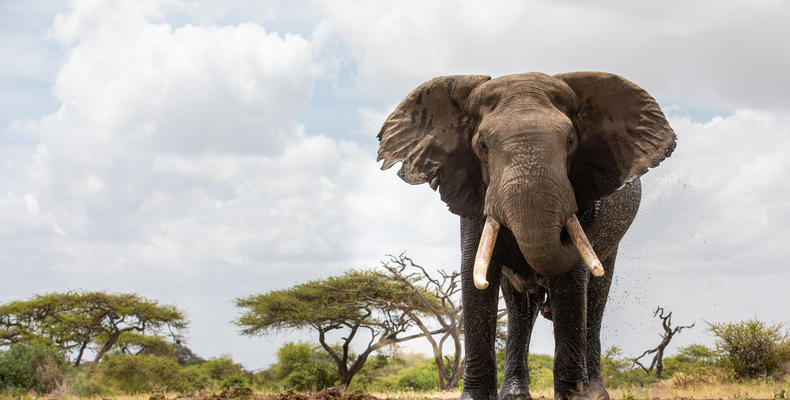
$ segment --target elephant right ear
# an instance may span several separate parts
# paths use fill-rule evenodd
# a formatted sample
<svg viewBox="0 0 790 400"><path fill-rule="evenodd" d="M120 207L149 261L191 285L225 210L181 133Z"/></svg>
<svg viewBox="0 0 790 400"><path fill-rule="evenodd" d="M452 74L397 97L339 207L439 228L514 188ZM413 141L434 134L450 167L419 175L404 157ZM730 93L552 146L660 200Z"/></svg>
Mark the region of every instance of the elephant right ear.
<svg viewBox="0 0 790 400"><path fill-rule="evenodd" d="M474 123L463 107L473 89L491 78L487 76L458 75L435 78L421 85L407 96L387 119L378 135L380 143L377 160L384 160L382 170L387 169L397 162L403 162L398 174L406 182L412 184L428 183L433 190L439 189L441 198L455 214L471 218L479 217L483 211L484 189L478 161L471 148Z"/></svg>
<svg viewBox="0 0 790 400"><path fill-rule="evenodd" d="M622 77L613 74L598 72L573 72L554 76L564 80L575 93L578 108L572 118L579 137L579 144L576 156L570 166L569 177L573 186L579 208L601 197L609 194L656 166L663 160L670 156L676 145L676 136L654 98L643 89Z"/></svg>

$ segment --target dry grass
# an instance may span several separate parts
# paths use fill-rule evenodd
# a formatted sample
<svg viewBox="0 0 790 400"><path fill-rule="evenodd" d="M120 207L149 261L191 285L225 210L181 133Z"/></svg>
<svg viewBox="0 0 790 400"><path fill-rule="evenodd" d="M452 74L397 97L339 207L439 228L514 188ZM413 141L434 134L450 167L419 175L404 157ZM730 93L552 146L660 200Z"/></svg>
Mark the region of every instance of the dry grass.
<svg viewBox="0 0 790 400"><path fill-rule="evenodd" d="M432 399L444 400L459 399L461 392L460 391L435 391L431 392L409 391L397 391L375 392L370 392L370 394L380 399L393 399L400 400L423 399ZM542 397L553 398L553 393L550 387L549 389L537 389L531 390L531 394L536 398Z"/></svg>
<svg viewBox="0 0 790 400"><path fill-rule="evenodd" d="M118 395L110 396L94 396L80 397L68 394L61 396L38 395L33 392L22 395L18 395L0 394L0 400L25 400L29 399L42 400L46 399L49 400L149 400L151 394ZM177 394L173 394L167 398L175 397Z"/></svg>
<svg viewBox="0 0 790 400"><path fill-rule="evenodd" d="M726 399L739 400L762 399L772 400L777 399L790 399L790 381L781 382L763 381L758 381L747 383L729 383L725 384L707 383L681 387L675 383L667 380L646 387L626 389L613 389L609 390L612 399L633 400L668 400L691 399L695 400L712 399ZM42 400L149 400L153 394L120 395L80 397L69 395L58 397L36 395L32 393L27 395L15 396L0 394L0 400L20 400L25 399ZM443 400L458 399L461 391L449 391L419 392L407 391L393 392L371 392L370 394L380 399L410 400L415 399L432 399ZM536 388L531 391L533 398L553 399L553 393L551 388ZM271 391L256 391L254 397L258 398L278 394ZM165 399L185 398L177 393L164 393ZM210 394L198 395L189 398L208 398Z"/></svg>
<svg viewBox="0 0 790 400"><path fill-rule="evenodd" d="M737 400L760 399L785 399L790 398L790 382L759 381L746 383L707 383L683 387L677 386L668 381L662 381L644 388L635 388L630 390L614 390L610 391L612 398L623 399L652 399L656 398L665 399L730 399Z"/></svg>

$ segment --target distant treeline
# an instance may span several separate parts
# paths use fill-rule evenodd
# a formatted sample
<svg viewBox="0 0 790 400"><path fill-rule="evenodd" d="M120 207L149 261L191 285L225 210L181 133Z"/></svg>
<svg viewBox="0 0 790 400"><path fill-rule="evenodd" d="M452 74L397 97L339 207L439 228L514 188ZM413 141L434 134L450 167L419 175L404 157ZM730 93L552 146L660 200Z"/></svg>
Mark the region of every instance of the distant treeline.
<svg viewBox="0 0 790 400"><path fill-rule="evenodd" d="M0 395L34 392L84 396L166 391L186 392L211 391L237 387L315 391L333 386L371 391L458 389L463 386L462 333L462 316L459 304L458 274L430 273L404 256L392 258L378 270L348 271L340 276L304 283L287 289L236 299L242 316L236 322L244 335L260 335L281 329L310 328L317 334L315 343L287 343L278 350L277 361L265 370L249 371L227 356L205 360L188 349L185 333L189 325L181 309L136 295L95 292L50 293L0 305ZM606 387L619 388L648 385L661 379L677 387L755 379L782 379L790 367L790 338L785 327L751 319L743 322L708 324L707 329L715 338L715 346L692 345L678 349L673 356L663 358L661 378L647 372L617 347L608 348L602 356L602 371ZM529 361L532 388L549 388L552 384L552 356L531 353ZM431 356L402 353L397 344L409 340L429 340L435 353ZM326 332L342 333L340 342L329 343ZM501 381L503 348L497 349ZM441 347L446 343L455 343L449 354Z"/></svg>

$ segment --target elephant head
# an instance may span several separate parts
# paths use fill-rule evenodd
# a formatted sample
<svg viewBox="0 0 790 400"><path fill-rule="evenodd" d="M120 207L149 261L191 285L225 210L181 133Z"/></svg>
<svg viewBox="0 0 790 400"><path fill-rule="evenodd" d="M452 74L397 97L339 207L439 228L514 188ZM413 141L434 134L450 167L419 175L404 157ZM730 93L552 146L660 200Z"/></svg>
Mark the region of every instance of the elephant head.
<svg viewBox="0 0 790 400"><path fill-rule="evenodd" d="M383 161L382 170L402 160L398 175L410 184L428 183L455 214L469 218L489 217L512 232L525 259L537 274L557 277L569 270L580 259L566 228L566 221L573 219L577 210L610 193L656 166L674 150L676 138L655 100L644 90L620 76L597 72L576 72L551 76L539 73L516 74L493 79L487 76L450 76L435 78L421 85L406 97L386 120L378 136L380 143L378 159Z"/></svg>

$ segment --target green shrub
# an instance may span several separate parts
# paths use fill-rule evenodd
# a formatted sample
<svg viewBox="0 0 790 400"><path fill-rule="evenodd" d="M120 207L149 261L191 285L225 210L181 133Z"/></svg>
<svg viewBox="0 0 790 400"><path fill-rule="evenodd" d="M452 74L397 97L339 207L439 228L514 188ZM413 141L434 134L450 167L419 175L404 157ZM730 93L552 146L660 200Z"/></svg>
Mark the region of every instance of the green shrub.
<svg viewBox="0 0 790 400"><path fill-rule="evenodd" d="M530 387L544 389L553 387L553 357L549 355L539 354L534 354L530 353L528 357L528 361L530 380Z"/></svg>
<svg viewBox="0 0 790 400"><path fill-rule="evenodd" d="M401 355L399 354L389 355L382 353L378 353L368 359L362 369L354 378L351 384L352 388L357 390L374 391L379 391L392 390L392 387L396 386L395 379L390 379L399 373L399 372L408 367L424 363L428 358L421 354L411 354Z"/></svg>
<svg viewBox="0 0 790 400"><path fill-rule="evenodd" d="M779 344L778 349L778 358L781 363L784 363L790 361L790 337L785 337L785 339Z"/></svg>
<svg viewBox="0 0 790 400"><path fill-rule="evenodd" d="M179 382L179 387L178 391L183 392L199 391L207 388L211 386L213 382L206 371L200 366L203 364L195 364L182 367Z"/></svg>
<svg viewBox="0 0 790 400"><path fill-rule="evenodd" d="M421 365L405 369L395 376L395 387L392 389L403 391L403 390L422 391L432 391L438 389L438 373L436 369L435 361L431 360Z"/></svg>
<svg viewBox="0 0 790 400"><path fill-rule="evenodd" d="M296 390L320 390L334 385L339 379L336 364L330 359L328 354L321 348L304 343L289 343L283 345L278 351L278 361L268 370L258 374L260 378L265 379L264 386L272 388L286 387Z"/></svg>
<svg viewBox="0 0 790 400"><path fill-rule="evenodd" d="M723 358L722 362L724 366L731 369L737 378L754 378L767 375L777 370L785 354L788 338L788 334L782 332L782 324L770 325L758 320L749 320L732 323L717 323L709 324L709 330L717 337L716 347Z"/></svg>
<svg viewBox="0 0 790 400"><path fill-rule="evenodd" d="M96 396L104 393L108 390L98 382L96 378L89 378L87 375L86 370L82 370L72 369L72 370L67 379L67 393L77 397L87 397Z"/></svg>
<svg viewBox="0 0 790 400"><path fill-rule="evenodd" d="M438 376L435 361L421 354L404 354L389 358L385 365L380 367L375 376L374 380L365 386L365 390L392 391L429 391L438 389Z"/></svg>
<svg viewBox="0 0 790 400"><path fill-rule="evenodd" d="M13 344L8 350L0 351L0 389L8 389L20 392L25 392L33 390L39 393L48 393L63 385L66 377L67 365L65 357L55 349L40 344Z"/></svg>
<svg viewBox="0 0 790 400"><path fill-rule="evenodd" d="M133 393L150 392L164 390L184 390L180 367L174 359L160 356L117 354L115 355L107 356L105 360L99 364L99 369L103 379L103 383L126 393Z"/></svg>
<svg viewBox="0 0 790 400"><path fill-rule="evenodd" d="M226 378L236 375L244 375L245 372L241 364L235 363L229 355L224 355L212 358L198 365L206 373L208 377L217 382L220 382Z"/></svg>
<svg viewBox="0 0 790 400"><path fill-rule="evenodd" d="M717 355L715 350L699 344L693 344L679 349L677 354L670 357L665 357L663 360L664 369L661 377L667 379L678 373L681 373L689 376L701 373L710 374L715 366Z"/></svg>
<svg viewBox="0 0 790 400"><path fill-rule="evenodd" d="M220 384L220 387L224 389L234 388L241 387L249 387L249 381L248 377L241 375L237 374L224 378Z"/></svg>
<svg viewBox="0 0 790 400"><path fill-rule="evenodd" d="M642 370L634 367L632 361L622 356L622 350L615 346L613 346L604 351L601 357L601 373L606 387L619 388L628 388L636 386L644 386L654 382L655 378Z"/></svg>

